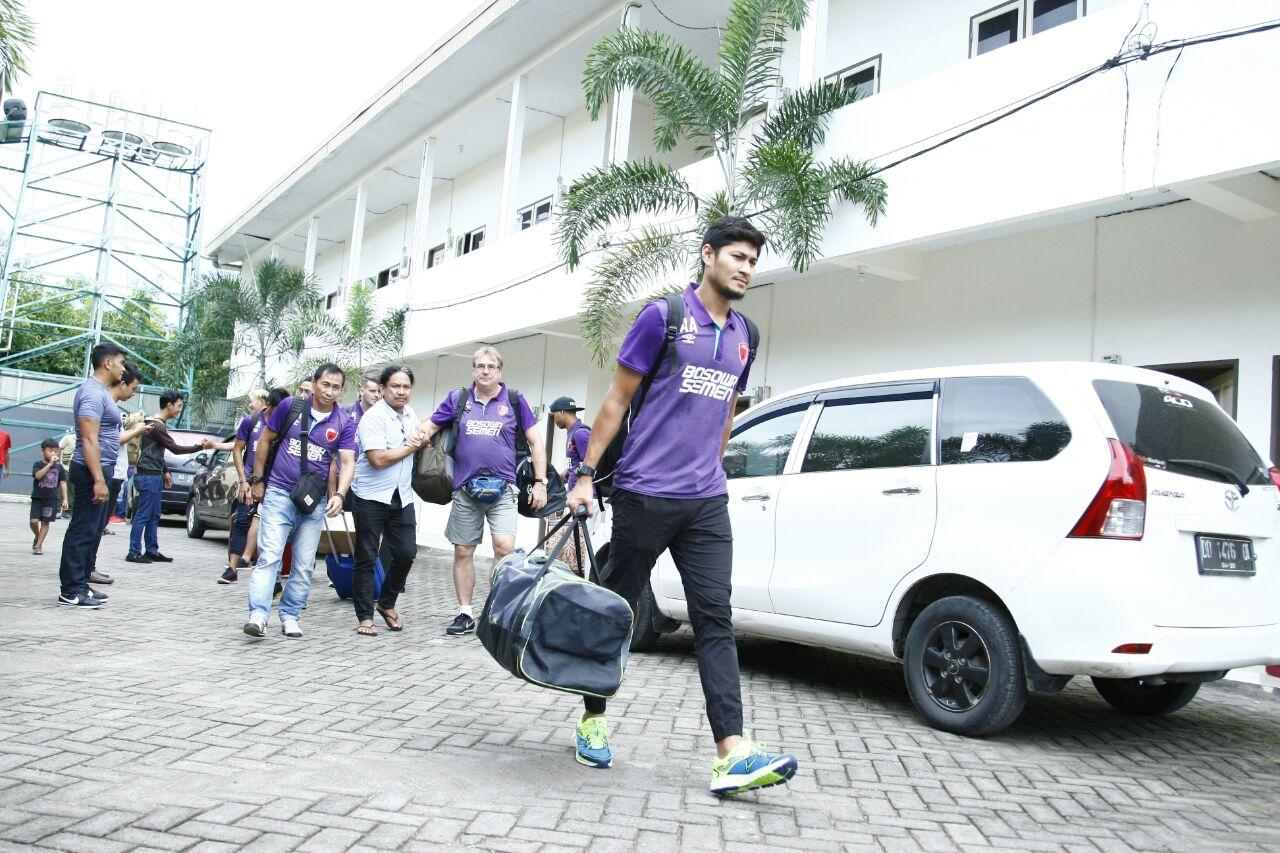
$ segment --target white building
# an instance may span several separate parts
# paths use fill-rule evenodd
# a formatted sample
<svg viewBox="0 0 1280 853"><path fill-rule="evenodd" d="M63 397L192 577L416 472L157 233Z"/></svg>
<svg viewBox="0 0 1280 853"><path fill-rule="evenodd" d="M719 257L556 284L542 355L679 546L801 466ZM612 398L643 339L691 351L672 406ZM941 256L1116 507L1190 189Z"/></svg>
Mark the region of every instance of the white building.
<svg viewBox="0 0 1280 853"><path fill-rule="evenodd" d="M1280 190L1280 111L1269 94L1280 79L1280 29L1195 45L1101 73L885 172L889 212L873 230L851 209L838 209L824 244L823 260L802 277L768 254L744 308L761 326L764 341L751 380L757 395L838 376L931 365L1037 359L1111 359L1178 372L1212 387L1264 455L1276 456L1280 378ZM213 239L210 252L224 265L275 254L314 272L336 308L349 282L372 277L386 303L411 306L404 358L418 373L414 407L426 414L448 390L469 382L469 356L479 342L495 343L506 357L506 378L537 406L566 393L586 401L590 416L608 384L609 372L591 368L578 338L576 315L588 270L567 274L558 266L552 223L560 193L576 176L615 157L655 156L679 166L698 188L718 180L718 167L684 148L656 156L650 137L653 110L639 98L620 97L597 124L587 120L580 90L583 59L592 44L622 22L669 32L712 62L718 35L711 27L730 5L722 0L496 0L486 3L345 122L317 151L283 177ZM1008 0L812 0L810 25L797 35L779 70L788 88L837 73L874 93L834 115L824 154L890 163L1114 57L1133 32L1157 43L1230 31L1280 18L1277 0L1153 0ZM443 508L420 512L420 542L442 546Z"/></svg>

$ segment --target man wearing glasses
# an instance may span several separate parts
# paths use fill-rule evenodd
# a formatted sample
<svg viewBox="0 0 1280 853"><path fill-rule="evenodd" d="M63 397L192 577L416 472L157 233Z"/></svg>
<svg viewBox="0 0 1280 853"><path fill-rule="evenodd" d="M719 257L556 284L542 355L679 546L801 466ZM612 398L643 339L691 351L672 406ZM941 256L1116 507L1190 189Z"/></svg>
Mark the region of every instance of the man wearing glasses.
<svg viewBox="0 0 1280 853"><path fill-rule="evenodd" d="M424 440L429 442L440 429L448 429L457 421L457 442L454 451L454 494L445 536L454 546L453 573L460 611L445 633L456 636L471 633L476 629L472 604L475 583L474 552L483 537L484 522L488 520L495 563L514 551L517 520L516 467L516 434L522 430L527 440L536 480L530 503L537 510L546 504L546 459L535 417L523 394L510 394L502 381L502 358L494 347L484 346L473 354L473 385L451 391L422 427Z"/></svg>

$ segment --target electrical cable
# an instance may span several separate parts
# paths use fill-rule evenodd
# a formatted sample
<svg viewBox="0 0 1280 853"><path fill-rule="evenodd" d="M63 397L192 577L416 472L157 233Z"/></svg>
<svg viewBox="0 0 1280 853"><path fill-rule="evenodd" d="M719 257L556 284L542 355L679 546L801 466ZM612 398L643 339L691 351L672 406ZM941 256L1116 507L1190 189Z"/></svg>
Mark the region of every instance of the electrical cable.
<svg viewBox="0 0 1280 853"><path fill-rule="evenodd" d="M671 24L679 28L691 31L717 31L720 29L719 25L707 26L692 26L680 23L674 20L658 6L656 2L650 0L650 4L659 15Z"/></svg>
<svg viewBox="0 0 1280 853"><path fill-rule="evenodd" d="M1164 95L1175 70L1186 48L1181 48L1173 60L1160 91L1157 102L1155 143L1151 179L1151 185L1160 188L1156 180L1159 160L1161 141L1161 121Z"/></svg>
<svg viewBox="0 0 1280 853"><path fill-rule="evenodd" d="M985 119L937 142L868 172L867 178L875 176L945 146L1018 113L1027 108L1103 72L1170 51L1273 30L1280 29L1280 19L1158 44L1143 45L1134 51L1120 53L1098 65L1014 103L999 114L986 113L978 118ZM409 308L410 312L434 311L469 303L498 294L530 282L563 268L563 261L488 291L435 305ZM640 241L629 240L614 244L607 244L583 251L583 257L602 251L614 245L623 245ZM893 150L899 151L919 143L912 143ZM685 229L677 235L692 233L694 229ZM1137 29L1136 23L1125 40ZM758 215L769 211L765 209L753 213ZM922 139L935 139L936 133Z"/></svg>

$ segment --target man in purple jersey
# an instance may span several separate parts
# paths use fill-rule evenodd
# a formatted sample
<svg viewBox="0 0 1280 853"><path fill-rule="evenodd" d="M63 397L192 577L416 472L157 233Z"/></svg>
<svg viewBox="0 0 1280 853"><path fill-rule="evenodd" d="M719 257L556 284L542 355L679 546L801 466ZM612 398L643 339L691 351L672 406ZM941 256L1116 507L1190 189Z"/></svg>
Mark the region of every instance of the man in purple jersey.
<svg viewBox="0 0 1280 853"><path fill-rule="evenodd" d="M666 335L667 301L649 303L640 313L621 346L615 377L592 427L588 449L566 504L572 512L583 506L592 512L594 467L613 440L642 382L652 373L653 380L628 433L613 478L614 517L607 564L602 569L602 583L628 600L634 611L659 555L669 548L684 585L708 717L717 750L710 787L713 794L733 794L788 781L798 768L794 755L767 753L762 746L744 737L739 668L731 617L732 533L728 511L727 480L721 465L739 393L746 387L752 353L749 323L730 306L747 293L765 237L742 217L723 217L710 224L701 244L702 280L683 292L684 319L669 352L658 363ZM600 769L612 765L603 699L587 698L575 735L578 762Z"/></svg>
<svg viewBox="0 0 1280 853"><path fill-rule="evenodd" d="M495 564L514 550L517 520L516 467L517 433L522 425L536 479L530 502L534 510L546 506L546 459L536 419L522 393L513 402L502 379L503 359L494 347L484 346L473 354L473 383L469 388L452 390L422 426L425 442L458 420L457 444L454 450L454 493L444 537L454 545L454 580L460 611L446 631L450 636L464 635L476 630L472 602L475 584L474 551L483 538L484 523L489 523Z"/></svg>
<svg viewBox="0 0 1280 853"><path fill-rule="evenodd" d="M354 475L355 453L355 424L348 412L335 404L344 384L344 372L332 363L319 366L313 377L315 393L305 398L286 398L276 407L263 430L254 453L251 497L259 503L259 556L249 580L248 596L250 615L242 630L251 637L264 637L276 582L285 546L292 539L293 565L279 602L282 634L293 639L303 637L298 620L309 593L317 548L325 516L336 517L342 510L343 501ZM340 461L337 489L329 492L327 501L318 501L310 512L303 512L290 496L306 471L325 479L335 456ZM307 428L307 445L305 457L302 448L302 429ZM280 438L274 454L271 446Z"/></svg>
<svg viewBox="0 0 1280 853"><path fill-rule="evenodd" d="M218 580L219 584L238 583L238 569L250 565L256 551L258 516L258 504L252 498L249 480L252 473L257 442L276 406L290 395L286 389L276 388L269 392L264 389L256 389L250 393L249 413L241 420L230 448L238 479L235 512L230 532L228 547L228 563ZM226 449L220 444L218 449Z"/></svg>
<svg viewBox="0 0 1280 853"><path fill-rule="evenodd" d="M567 464L565 479L567 489L572 490L577 480L577 469L584 459L590 436L590 428L584 424L579 415L583 410L572 397L562 396L553 401L549 408L555 426L567 432L566 450ZM581 553L581 542L575 537L571 544L561 552L561 558L575 573L586 576L585 567L590 564L585 554ZM590 533L595 534L598 516L592 516Z"/></svg>

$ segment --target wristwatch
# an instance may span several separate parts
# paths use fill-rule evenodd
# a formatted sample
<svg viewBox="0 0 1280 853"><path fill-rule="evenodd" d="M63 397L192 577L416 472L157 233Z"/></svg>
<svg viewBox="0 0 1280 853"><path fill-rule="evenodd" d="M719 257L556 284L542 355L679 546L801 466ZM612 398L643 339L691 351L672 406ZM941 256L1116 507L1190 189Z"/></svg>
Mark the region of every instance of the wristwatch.
<svg viewBox="0 0 1280 853"><path fill-rule="evenodd" d="M546 485L549 481L545 478L535 478L534 481L535 484L539 484Z"/></svg>
<svg viewBox="0 0 1280 853"><path fill-rule="evenodd" d="M595 477L597 472L595 468L589 465L584 462L579 464L575 472L580 476L585 476L593 478Z"/></svg>
<svg viewBox="0 0 1280 853"><path fill-rule="evenodd" d="M249 485L255 485L262 482L264 478L260 476L256 475L251 475L248 480Z"/></svg>

